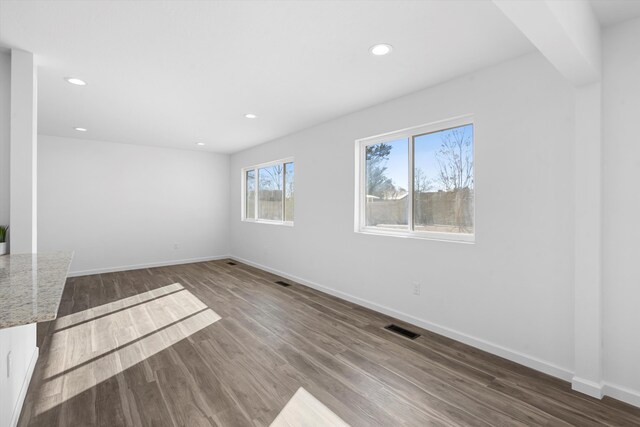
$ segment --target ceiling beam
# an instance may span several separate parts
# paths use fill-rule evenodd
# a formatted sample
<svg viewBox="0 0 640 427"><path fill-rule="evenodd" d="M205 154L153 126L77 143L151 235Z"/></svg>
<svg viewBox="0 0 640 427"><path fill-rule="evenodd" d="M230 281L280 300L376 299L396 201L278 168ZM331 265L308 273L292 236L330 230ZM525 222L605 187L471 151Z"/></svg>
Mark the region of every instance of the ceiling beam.
<svg viewBox="0 0 640 427"><path fill-rule="evenodd" d="M601 72L601 49L600 26L591 6L587 0L565 1L542 0L534 1L492 0L493 2L522 32L558 70L561 74L576 86L580 86L600 80Z"/></svg>

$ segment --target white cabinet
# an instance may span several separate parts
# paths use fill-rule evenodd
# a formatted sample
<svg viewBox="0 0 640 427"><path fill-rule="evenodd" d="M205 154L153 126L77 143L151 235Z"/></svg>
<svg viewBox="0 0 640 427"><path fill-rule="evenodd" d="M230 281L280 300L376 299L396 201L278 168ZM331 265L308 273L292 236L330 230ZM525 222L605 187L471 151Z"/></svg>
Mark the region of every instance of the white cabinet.
<svg viewBox="0 0 640 427"><path fill-rule="evenodd" d="M17 423L26 393L37 357L36 336L36 323L0 329L0 427L13 427Z"/></svg>

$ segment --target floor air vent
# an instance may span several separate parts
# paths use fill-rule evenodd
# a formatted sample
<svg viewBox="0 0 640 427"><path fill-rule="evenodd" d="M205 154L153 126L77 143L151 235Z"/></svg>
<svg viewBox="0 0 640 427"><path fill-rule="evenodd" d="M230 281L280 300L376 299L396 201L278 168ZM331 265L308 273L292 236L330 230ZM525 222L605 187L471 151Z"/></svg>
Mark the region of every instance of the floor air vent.
<svg viewBox="0 0 640 427"><path fill-rule="evenodd" d="M283 281L276 281L275 283L279 285L285 287L287 287L292 286L290 284Z"/></svg>
<svg viewBox="0 0 640 427"><path fill-rule="evenodd" d="M419 334L413 332L403 328L394 324L389 324L391 325L385 326L385 329L413 340L420 336Z"/></svg>
<svg viewBox="0 0 640 427"><path fill-rule="evenodd" d="M232 261L226 263L229 265L238 265L234 262L230 262Z"/></svg>

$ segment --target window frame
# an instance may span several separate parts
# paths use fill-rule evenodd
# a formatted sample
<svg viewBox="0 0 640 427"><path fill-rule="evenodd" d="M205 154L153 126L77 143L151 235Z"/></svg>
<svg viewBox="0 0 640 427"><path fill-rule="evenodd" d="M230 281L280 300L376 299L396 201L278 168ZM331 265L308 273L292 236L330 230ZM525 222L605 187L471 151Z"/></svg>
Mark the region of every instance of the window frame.
<svg viewBox="0 0 640 427"><path fill-rule="evenodd" d="M354 229L356 233L432 240L465 243L475 243L476 225L476 205L475 201L476 179L476 128L473 114L468 114L400 130L355 140L355 196ZM416 231L413 219L414 213L414 189L415 185L414 176L414 144L416 138L427 134L472 124L474 130L472 143L474 196L473 211L473 234L432 231ZM377 144L405 138L408 140L408 159L409 179L408 210L407 214L408 230L395 230L376 227L366 225L366 147Z"/></svg>
<svg viewBox="0 0 640 427"><path fill-rule="evenodd" d="M285 198L286 200L285 189L286 181L285 164L290 163L294 163L295 169L295 162L293 157L287 157L287 158L266 162L242 168L241 171L241 221L246 222L276 225L282 225L292 227L294 226L294 221L285 221ZM283 167L282 182L283 186L282 203L282 220L258 219L259 205L259 169L273 166L280 165ZM254 170L255 179L254 219L246 217L246 200L247 193L246 184L246 179L247 171ZM295 185L295 174L294 176L294 187ZM294 218L295 221L295 213Z"/></svg>

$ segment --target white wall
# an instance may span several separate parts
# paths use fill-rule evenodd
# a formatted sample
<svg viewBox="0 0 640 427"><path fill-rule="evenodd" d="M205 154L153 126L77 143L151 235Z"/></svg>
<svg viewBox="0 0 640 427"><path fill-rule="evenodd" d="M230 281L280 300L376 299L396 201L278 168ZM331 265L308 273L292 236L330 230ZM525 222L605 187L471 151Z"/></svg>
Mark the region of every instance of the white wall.
<svg viewBox="0 0 640 427"><path fill-rule="evenodd" d="M7 225L9 222L9 200L10 196L9 192L10 184L9 178L10 174L10 89L11 58L9 52L0 52L0 225Z"/></svg>
<svg viewBox="0 0 640 427"><path fill-rule="evenodd" d="M640 39L640 20L635 20L611 28L604 33L603 122L604 141L603 148L603 252L604 372L605 380L609 383L632 390L635 405L640 406L640 275L638 270L640 231L640 135L638 129L640 114L640 51L638 43Z"/></svg>
<svg viewBox="0 0 640 427"><path fill-rule="evenodd" d="M62 138L40 135L38 142L38 219L39 251L74 250L75 255L70 271L74 274L177 262L183 260L198 260L227 255L228 251L228 205L229 187L228 156L206 152L189 151L86 140Z"/></svg>
<svg viewBox="0 0 640 427"><path fill-rule="evenodd" d="M37 69L36 60L33 53L17 49L11 49L11 85L10 160L10 225L11 229L10 252L14 254L37 253L37 96Z"/></svg>
<svg viewBox="0 0 640 427"><path fill-rule="evenodd" d="M573 325L573 182L574 90L540 54L533 54L364 110L231 156L231 253L238 258L276 270L346 297L569 380L572 367ZM358 234L353 232L354 204L354 139L361 138L470 113L475 114L476 206L476 241L475 245ZM296 201L294 228L240 222L240 169L245 166L294 155L296 164ZM411 281L422 282L422 295L413 297Z"/></svg>

